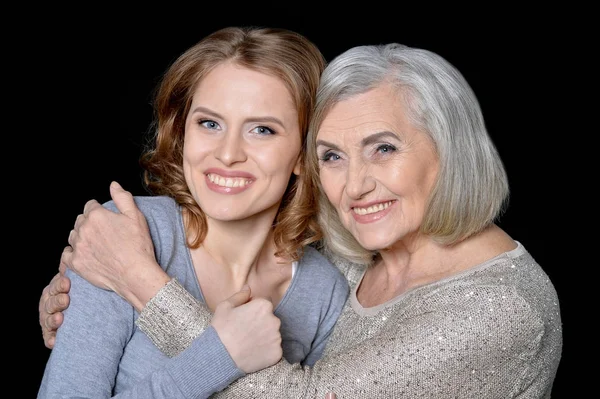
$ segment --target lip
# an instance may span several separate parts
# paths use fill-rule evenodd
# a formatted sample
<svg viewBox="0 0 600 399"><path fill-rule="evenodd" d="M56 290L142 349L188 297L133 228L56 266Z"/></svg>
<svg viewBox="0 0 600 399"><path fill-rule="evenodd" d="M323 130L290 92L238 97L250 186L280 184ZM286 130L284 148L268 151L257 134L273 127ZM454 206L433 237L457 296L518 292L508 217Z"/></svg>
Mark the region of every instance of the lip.
<svg viewBox="0 0 600 399"><path fill-rule="evenodd" d="M397 202L398 201L392 200L390 205L386 208L380 211L364 215L360 215L353 211L354 207L361 208L367 208L370 206L374 206L385 203L390 202L389 200L387 201L381 201L373 202L366 204L354 204L351 206L349 211L356 222L363 224L373 223L380 220L389 214Z"/></svg>
<svg viewBox="0 0 600 399"><path fill-rule="evenodd" d="M208 188L212 191L221 194L226 194L231 195L238 194L245 191L251 187L255 179L255 176L249 173L242 171L227 170L216 168L211 168L204 171L205 179ZM210 174L217 175L226 178L241 178L246 179L251 181L247 184L240 187L226 187L218 185L212 182L208 177Z"/></svg>

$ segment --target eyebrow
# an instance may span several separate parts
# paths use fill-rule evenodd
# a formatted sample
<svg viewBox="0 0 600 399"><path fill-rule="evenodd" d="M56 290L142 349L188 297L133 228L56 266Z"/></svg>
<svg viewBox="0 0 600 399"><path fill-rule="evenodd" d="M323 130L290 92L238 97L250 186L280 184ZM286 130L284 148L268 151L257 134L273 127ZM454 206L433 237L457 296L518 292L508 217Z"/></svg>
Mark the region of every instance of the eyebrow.
<svg viewBox="0 0 600 399"><path fill-rule="evenodd" d="M388 137L393 139L398 140L398 136L395 134L389 131L383 131L368 136L364 138L361 142L363 147L374 143L384 138Z"/></svg>
<svg viewBox="0 0 600 399"><path fill-rule="evenodd" d="M366 137L362 139L361 144L364 147L374 143L382 139L383 138L388 137L397 140L399 139L397 135L389 131L384 131L375 133ZM340 150L338 146L332 143L322 140L317 140L316 143L317 146L323 145L335 150Z"/></svg>
<svg viewBox="0 0 600 399"><path fill-rule="evenodd" d="M252 117L245 119L245 122L258 122L260 123L269 122L277 124L283 128L285 128L284 123L279 119L275 117L269 116L255 116L257 117ZM219 119L225 119L223 116L209 109L202 106L199 106L193 109L192 113L201 112Z"/></svg>

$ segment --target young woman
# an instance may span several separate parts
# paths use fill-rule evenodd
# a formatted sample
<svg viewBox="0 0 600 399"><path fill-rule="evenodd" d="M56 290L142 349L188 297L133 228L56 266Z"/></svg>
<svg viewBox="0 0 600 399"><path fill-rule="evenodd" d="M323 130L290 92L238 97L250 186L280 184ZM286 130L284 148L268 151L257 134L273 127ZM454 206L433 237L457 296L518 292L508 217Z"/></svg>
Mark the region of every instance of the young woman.
<svg viewBox="0 0 600 399"><path fill-rule="evenodd" d="M187 389L202 390L202 397L223 388L232 379L274 363L283 355L287 360L311 366L322 354L326 341L348 295L348 285L342 274L314 248L307 246L321 237L313 215L315 211L311 178L302 177L304 144L319 77L324 65L323 56L310 41L298 34L287 30L227 28L210 35L181 55L165 73L156 96L156 133L154 144L142 157L146 185L156 195L134 199L150 232L139 253L165 272L163 281L149 283L142 275L134 277L142 289L183 294L188 302L184 307L200 306L215 313L210 326L204 326L189 339L201 335L205 375ZM162 368L166 363L185 376L191 359L177 355L178 349L145 335L138 327L155 322L152 318L138 317L146 302L128 302L116 293L95 287L71 271L66 272L72 283L70 305L45 370L38 397L178 397L186 390L171 383L171 375ZM84 219L94 220L104 212L127 218L128 212L118 194L123 192L116 182L110 187L113 200L101 206L93 200L87 204L68 240L77 249L70 254L72 262L82 268L93 263L94 240L121 240L127 229L117 229L117 233L85 241L89 235ZM174 316L173 323L183 322L181 304L155 298L151 304ZM225 322L242 309L253 314L240 329ZM219 368L226 365L233 374L223 375ZM216 306L229 298L230 307ZM249 335L253 340L252 345L243 344Z"/></svg>
<svg viewBox="0 0 600 399"><path fill-rule="evenodd" d="M562 328L559 301L551 280L522 243L513 239L495 223L508 200L509 186L503 163L487 131L477 98L460 72L440 56L430 51L395 44L354 47L332 60L323 73L307 141L307 169L319 191L319 220L323 228L325 249L350 282L351 294L330 338L322 358L309 368L283 361L235 381L214 398L322 398L332 391L340 398L549 398L562 352ZM157 334L192 358L202 358L196 347L178 338L204 324L191 321L161 329L165 314L150 306L146 308L155 322L144 327L149 335ZM161 269L136 261L137 256L125 256L109 278L119 293L135 287L134 281L118 274L128 264L156 280ZM187 375L174 377L174 384L188 387L202 370L191 363ZM117 246L96 245L102 254L123 253ZM205 312L201 307L189 307L184 314L200 318ZM175 303L184 301L179 293L157 293ZM140 228L127 239L134 244L144 233ZM112 231L103 220L89 222ZM94 279L95 270L86 270L87 278ZM67 257L68 268L74 266Z"/></svg>

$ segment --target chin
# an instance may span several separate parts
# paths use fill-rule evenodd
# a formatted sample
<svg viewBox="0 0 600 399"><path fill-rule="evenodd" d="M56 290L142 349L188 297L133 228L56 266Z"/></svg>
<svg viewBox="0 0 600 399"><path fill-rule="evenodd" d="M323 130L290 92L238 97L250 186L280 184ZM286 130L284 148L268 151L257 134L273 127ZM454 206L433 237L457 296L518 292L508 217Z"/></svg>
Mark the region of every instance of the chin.
<svg viewBox="0 0 600 399"><path fill-rule="evenodd" d="M371 251L378 251L390 247L393 243L389 241L389 237L378 237L372 235L368 237L361 237L357 238L358 243L364 248Z"/></svg>

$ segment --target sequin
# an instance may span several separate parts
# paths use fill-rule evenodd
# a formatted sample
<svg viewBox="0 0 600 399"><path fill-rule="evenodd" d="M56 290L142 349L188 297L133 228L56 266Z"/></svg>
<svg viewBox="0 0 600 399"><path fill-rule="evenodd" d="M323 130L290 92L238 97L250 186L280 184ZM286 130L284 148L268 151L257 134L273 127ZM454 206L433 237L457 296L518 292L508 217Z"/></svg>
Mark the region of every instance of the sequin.
<svg viewBox="0 0 600 399"><path fill-rule="evenodd" d="M381 398L492 398L519 397L549 398L562 352L562 328L558 297L550 279L520 244L517 249L455 277L417 288L381 306L367 309L361 307L355 296L355 289L365 269L337 258L331 259L344 273L354 288L329 340L323 358L312 368L281 362L272 367L247 375L211 397L218 398L310 398L323 399L328 392L335 392L338 399Z"/></svg>

